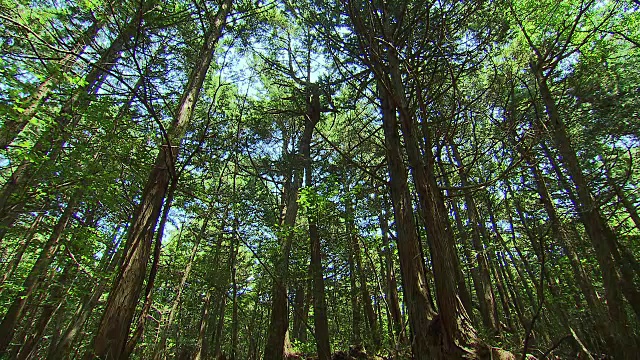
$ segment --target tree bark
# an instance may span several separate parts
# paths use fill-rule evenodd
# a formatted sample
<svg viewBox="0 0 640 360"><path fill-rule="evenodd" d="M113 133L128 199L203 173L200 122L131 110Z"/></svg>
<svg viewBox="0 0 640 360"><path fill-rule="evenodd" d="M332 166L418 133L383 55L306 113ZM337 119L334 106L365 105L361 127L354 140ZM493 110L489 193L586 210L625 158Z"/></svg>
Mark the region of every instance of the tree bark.
<svg viewBox="0 0 640 360"><path fill-rule="evenodd" d="M469 184L467 171L464 165L456 144L450 144L453 156L458 166L458 172L463 190L466 206L467 213L472 232L471 242L476 253L475 261L476 267L477 281L474 282L478 299L480 312L484 326L494 335L499 334L499 326L496 314L496 304L491 282L489 267L489 260L481 238L486 237L486 231L476 205L475 200L468 188Z"/></svg>
<svg viewBox="0 0 640 360"><path fill-rule="evenodd" d="M389 229L386 211L386 202L383 196L379 218L382 240L386 281L385 292L385 296L392 324L393 332L397 344L401 344L406 343L406 335L404 329L404 322L401 313L397 288L397 282L395 274L395 267L391 251L389 240Z"/></svg>
<svg viewBox="0 0 640 360"><path fill-rule="evenodd" d="M358 280L358 275L356 267L356 254L359 250L355 241L353 211L351 199L351 194L348 194L349 191L348 186L345 186L345 211L345 225L346 237L348 241L349 247L348 259L350 292L351 310L351 323L352 327L350 340L352 345L362 345L361 327L362 319L362 295L357 284Z"/></svg>
<svg viewBox="0 0 640 360"><path fill-rule="evenodd" d="M289 259L292 245L294 228L298 210L298 193L302 183L302 172L304 165L293 168L292 180L288 182L289 188L285 190L286 199L284 203L282 227L284 233L281 237L280 253L274 265L272 297L272 308L264 354L264 360L282 360L285 355L286 336L288 328L287 289L289 274ZM304 163L304 154L309 153L313 131L320 117L320 108L315 108L319 103L319 90L315 84L308 84L308 94L312 98L307 100L307 114L304 129L300 141L297 157Z"/></svg>
<svg viewBox="0 0 640 360"><path fill-rule="evenodd" d="M67 226L75 209L77 201L81 195L78 192L68 200L67 206L55 225L47 242L43 247L38 257L29 274L23 284L23 290L19 292L6 313L0 325L0 357L4 356L11 341L15 333L18 322L21 318L26 307L27 303L37 287L41 284L53 259L59 247L63 233Z"/></svg>
<svg viewBox="0 0 640 360"><path fill-rule="evenodd" d="M619 349L622 353L627 349L635 346L636 342L629 327L622 296L626 297L638 317L640 317L640 292L633 286L633 282L625 272L624 266L618 268L621 264L617 263L615 251L617 252L615 235L603 219L598 204L593 200L589 186L585 178L575 151L568 136L565 125L561 120L556 104L547 83L548 78L544 74L541 65L531 62L531 69L536 79L547 114L546 126L550 131L555 145L561 156L561 161L567 170L576 189L578 202L574 205L585 227L588 236L595 250L596 255L602 274L609 314L617 327L620 338L625 342L625 346Z"/></svg>
<svg viewBox="0 0 640 360"><path fill-rule="evenodd" d="M179 145L189 123L212 59L215 48L225 26L227 17L231 10L233 0L226 0L220 6L211 26L207 32L195 66L190 75L189 80L180 101L170 130L157 156L154 167L151 171L143 191L141 202L138 206L129 230L124 259L117 278L108 298L106 307L92 346L92 350L87 353L86 359L99 358L120 359L125 347L135 309L141 290L150 253L151 242L171 177L176 176L175 161L179 151Z"/></svg>
<svg viewBox="0 0 640 360"><path fill-rule="evenodd" d="M41 222L44 217L43 213L39 213L36 217L29 229L23 241L19 245L17 252L13 255L11 259L5 268L3 274L0 278L0 286L4 284L8 279L10 279L14 272L17 268L20 263L25 252L31 243ZM0 295L4 291L5 287L0 287Z"/></svg>
<svg viewBox="0 0 640 360"><path fill-rule="evenodd" d="M35 91L27 100L27 106L22 113L20 113L16 120L12 120L7 116L7 120L0 129L0 150L5 150L16 138L35 115L42 104L50 94L51 90L59 81L59 74L51 74L41 83L40 83ZM69 72L77 61L79 54L83 53L87 45L93 42L102 25L101 21L97 20L91 24L77 40L75 44L68 54L67 54L55 64L56 69L54 71L61 73ZM91 80L91 76L87 76L87 80Z"/></svg>
<svg viewBox="0 0 640 360"><path fill-rule="evenodd" d="M407 176L404 163L402 159L400 140L398 133L395 109L391 103L390 96L384 86L378 84L378 89L382 107L383 125L385 136L386 155L389 169L391 194L397 233L397 243L400 261L400 266L406 305L409 313L409 322L414 336L411 340L413 355L418 359L430 359L430 325L436 314L429 299L427 292L427 280L424 275L425 273L423 260L420 252L416 226L407 181Z"/></svg>
<svg viewBox="0 0 640 360"><path fill-rule="evenodd" d="M193 360L200 360L208 358L208 349L207 332L210 314L209 315L211 300L211 296L212 292L211 289L208 289L205 295L203 303L203 307L199 327L198 336L196 348L194 351L194 355Z"/></svg>
<svg viewBox="0 0 640 360"><path fill-rule="evenodd" d="M100 298L106 289L108 282L108 278L101 278L98 283L88 295L83 298L80 307L74 312L71 323L67 327L56 344L51 344L50 349L47 356L47 360L61 360L67 355L76 338L81 332L82 328L98 303ZM101 260L100 273L111 274L119 262L123 252L122 249L118 249L119 242L115 241L119 230L115 230L115 235L110 247Z"/></svg>

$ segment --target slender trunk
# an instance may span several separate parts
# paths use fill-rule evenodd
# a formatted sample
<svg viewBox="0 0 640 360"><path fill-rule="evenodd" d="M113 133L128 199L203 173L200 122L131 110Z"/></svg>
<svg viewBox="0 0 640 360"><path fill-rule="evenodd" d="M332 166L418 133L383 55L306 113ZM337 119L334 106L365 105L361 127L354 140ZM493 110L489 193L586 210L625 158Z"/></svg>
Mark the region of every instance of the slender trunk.
<svg viewBox="0 0 640 360"><path fill-rule="evenodd" d="M67 283L76 275L77 269L73 268L71 264L67 264L60 277L49 289L50 293L43 306L38 319L34 324L33 330L26 342L22 346L18 355L18 360L24 360L32 357L36 348L53 316L62 308L65 302L63 297L69 288L65 289Z"/></svg>
<svg viewBox="0 0 640 360"><path fill-rule="evenodd" d="M69 200L63 213L54 227L50 236L47 242L42 249L39 256L22 286L23 290L19 292L6 313L0 325L0 357L6 355L6 351L14 335L18 322L22 316L29 299L37 287L41 284L54 257L59 247L62 235L68 224L75 209L77 201L81 195L77 191Z"/></svg>
<svg viewBox="0 0 640 360"><path fill-rule="evenodd" d="M222 332L224 324L226 300L227 300L227 291L228 285L226 282L226 273L221 276L218 275L214 286L219 293L219 301L216 305L215 313L217 313L219 321L216 324L213 335L213 357L216 359L220 357L220 348ZM213 264L220 264L221 262L220 258L221 256L224 237L224 230L226 225L226 221L229 213L229 207L227 207L222 218L222 222L220 226L220 230L217 237ZM218 274L223 269L217 265L214 273Z"/></svg>
<svg viewBox="0 0 640 360"><path fill-rule="evenodd" d="M234 217L234 222L233 237L231 243L230 265L231 277L232 301L231 349L230 360L235 360L239 352L238 346L239 336L238 304L238 295L237 272L237 255L239 247L239 239L237 238L238 234L239 220Z"/></svg>
<svg viewBox="0 0 640 360"><path fill-rule="evenodd" d="M461 217L462 213L457 201L454 197L451 202L451 209L452 207L455 222L461 242L462 254L464 256L465 262L471 273L471 276L474 288L478 294L480 280L477 271L472 262L473 257L470 248L470 242L468 238L466 228L463 224ZM471 295L467 287L461 264L457 262L455 263L458 264L456 271L457 275L457 286L461 301L472 321L474 320L473 309ZM440 173L443 175L445 186L449 188L452 188L451 182L443 166L441 161L439 161ZM451 197L453 192L449 189L447 192L447 196Z"/></svg>
<svg viewBox="0 0 640 360"><path fill-rule="evenodd" d="M567 170L576 189L578 203L574 205L585 227L586 232L595 250L596 257L601 270L604 288L610 317L618 328L619 337L626 345L619 347L620 355L625 354L625 349L636 346L636 341L629 327L623 299L624 295L639 319L640 317L640 293L633 283L633 276L617 258L618 253L616 236L602 217L599 206L594 200L573 146L567 133L565 125L561 120L557 107L547 83L548 78L544 75L540 66L532 63L532 71L536 78L548 117L546 127L550 130L555 145L561 156L561 161Z"/></svg>
<svg viewBox="0 0 640 360"><path fill-rule="evenodd" d="M8 119L0 129L0 150L5 150L22 131L29 122L35 115L40 108L40 106L50 94L52 89L59 81L59 75L50 75L40 84L32 95L27 100L28 105L24 110L15 120ZM56 71L63 74L71 71L78 58L77 54L83 53L87 45L91 43L102 26L101 22L97 21L90 25L78 39L71 51L55 64Z"/></svg>
<svg viewBox="0 0 640 360"><path fill-rule="evenodd" d="M496 316L496 307L494 294L491 284L488 258L482 239L486 234L483 223L478 212L475 200L468 188L469 184L467 171L456 144L452 143L451 146L452 153L458 167L458 172L463 190L468 218L471 225L471 242L476 254L475 262L476 266L477 281L474 282L476 289L480 312L484 326L494 335L499 332L498 320Z"/></svg>
<svg viewBox="0 0 640 360"><path fill-rule="evenodd" d="M312 284L314 321L315 337L318 360L329 360L331 356L329 332L327 313L327 307L325 295L325 286L323 272L321 243L317 225L318 221L318 214L316 208L311 208L308 215L310 246L310 269ZM314 188L312 166L312 161L309 148L307 153L303 154L306 160L305 173L305 179L306 187ZM319 108L319 98L314 96L313 100L314 104L314 108ZM317 123L319 120L319 114L317 114L318 119L310 119Z"/></svg>
<svg viewBox="0 0 640 360"><path fill-rule="evenodd" d="M356 249L355 257L360 285L361 298L367 320L368 329L370 338L373 344L373 352L376 353L380 347L381 343L377 320L373 307L370 293L368 289L367 280L362 262L360 251L359 240L356 234L354 241L356 244L355 251Z"/></svg>
<svg viewBox="0 0 640 360"><path fill-rule="evenodd" d="M401 313L397 288L397 282L395 274L395 267L391 251L389 240L389 229L386 211L382 209L386 208L386 202L383 198L379 219L381 231L384 260L385 272L386 277L385 296L389 309L393 329L397 344L406 343L406 335L404 331L404 322Z"/></svg>
<svg viewBox="0 0 640 360"><path fill-rule="evenodd" d="M293 338L297 340L301 340L299 335L304 331L303 316L303 310L305 306L306 295L305 286L303 279L297 279L294 287L295 291L293 302Z"/></svg>
<svg viewBox="0 0 640 360"><path fill-rule="evenodd" d="M44 217L44 213L39 213L33 222L28 231L25 237L23 242L19 246L18 251L14 254L4 270L4 272L0 278L0 293L1 295L5 287L1 286L9 279L10 279L14 272L17 268L25 252L31 243L36 233L36 231L41 222Z"/></svg>
<svg viewBox="0 0 640 360"><path fill-rule="evenodd" d="M107 287L108 279L100 279L98 283L89 295L85 296L81 302L81 306L77 309L72 318L71 322L67 327L61 336L57 344L52 344L47 356L47 360L61 360L68 354L76 338L81 332L82 328L96 306ZM119 231L117 231L111 246L101 260L100 273L111 274L116 267L122 254L121 249L116 249L118 244L115 239Z"/></svg>
<svg viewBox="0 0 640 360"><path fill-rule="evenodd" d="M345 194L345 214L346 236L348 240L349 248L348 258L350 290L352 330L351 333L351 345L361 345L362 341L361 331L362 313L362 294L359 290L357 283L358 277L355 258L357 253L359 250L356 241L354 226L353 211L350 194ZM346 186L346 192L349 191L348 186Z"/></svg>
<svg viewBox="0 0 640 360"><path fill-rule="evenodd" d="M286 198L282 225L285 233L282 235L280 252L275 264L272 294L272 306L270 324L268 330L264 354L264 360L281 360L285 357L286 337L289 323L287 305L287 289L289 274L289 260L293 239L293 229L295 225L298 209L298 192L302 183L302 167L297 166L293 171L292 181L288 183L289 188L284 190ZM314 129L316 124L319 119L320 109L315 110L314 106L319 105L319 90L316 86L308 85L313 88L313 98L318 97L318 101L314 100L307 104L307 117L298 152L297 157L303 157L309 150Z"/></svg>
<svg viewBox="0 0 640 360"><path fill-rule="evenodd" d="M175 160L179 151L179 145L188 125L212 59L216 45L226 23L227 16L231 10L232 0L225 0L218 10L211 28L207 32L195 66L190 75L189 80L182 96L171 128L162 145L144 188L141 201L137 208L129 230L123 264L109 296L103 316L95 336L92 349L87 354L87 358L105 358L120 359L125 348L130 326L140 294L150 253L151 242L164 200L170 179L176 175Z"/></svg>
<svg viewBox="0 0 640 360"><path fill-rule="evenodd" d="M227 298L225 290L221 296L218 309L218 320L216 328L214 335L214 350L213 355L214 359L218 359L222 357L221 346L223 340L222 338L225 319L225 311Z"/></svg>
<svg viewBox="0 0 640 360"><path fill-rule="evenodd" d="M625 195L623 188L619 185L616 182L612 177L609 167L605 164L605 175L608 183L614 191L619 200L631 218L636 228L636 229L640 230L640 216L634 203L629 197Z"/></svg>
<svg viewBox="0 0 640 360"><path fill-rule="evenodd" d="M172 306L170 310L167 322L162 331L160 337L158 344L157 358L162 358L166 344L167 337L170 330L172 329L174 320L177 313L178 307L181 303L181 296L190 274L196 254L199 248L200 242L207 228L209 216L207 216L204 221L199 233L197 235L194 243L186 266L184 270L183 275L177 289L176 297L174 298Z"/></svg>
<svg viewBox="0 0 640 360"><path fill-rule="evenodd" d="M553 236L555 239L559 240L568 258L577 284L594 316L597 330L601 331L601 336L606 342L609 348L609 352L613 353L617 346L614 339L614 334L610 328L604 305L598 297L594 288L590 277L584 269L577 254L572 240L567 232L561 225L560 219L541 171L538 167L532 160L529 154L525 153L525 159L532 173L538 194L549 219Z"/></svg>
<svg viewBox="0 0 640 360"><path fill-rule="evenodd" d="M203 305L199 327L198 336L196 347L194 351L194 355L193 360L200 360L208 358L208 344L207 337L208 321L210 316L209 311L210 311L211 297L212 292L209 288L206 293L204 298Z"/></svg>

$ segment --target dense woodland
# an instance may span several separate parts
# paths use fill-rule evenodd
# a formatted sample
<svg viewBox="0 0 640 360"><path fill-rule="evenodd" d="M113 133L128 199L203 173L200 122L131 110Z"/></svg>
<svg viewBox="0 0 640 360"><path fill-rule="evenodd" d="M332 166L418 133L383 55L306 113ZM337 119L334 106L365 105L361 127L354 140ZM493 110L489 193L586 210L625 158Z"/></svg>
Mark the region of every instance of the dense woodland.
<svg viewBox="0 0 640 360"><path fill-rule="evenodd" d="M640 339L640 2L616 0L299 0L0 0L0 358L5 359L445 359L638 359Z"/></svg>

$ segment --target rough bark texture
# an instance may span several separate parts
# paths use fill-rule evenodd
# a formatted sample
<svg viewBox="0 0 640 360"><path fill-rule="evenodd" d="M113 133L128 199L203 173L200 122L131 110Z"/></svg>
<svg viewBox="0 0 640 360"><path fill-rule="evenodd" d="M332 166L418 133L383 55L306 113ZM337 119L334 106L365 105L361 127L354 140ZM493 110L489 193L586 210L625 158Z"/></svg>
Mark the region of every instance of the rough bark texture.
<svg viewBox="0 0 640 360"><path fill-rule="evenodd" d="M405 299L409 315L409 321L413 335L411 342L414 355L416 359L430 359L430 325L435 316L435 312L427 294L427 283L422 256L420 252L416 226L414 219L410 193L408 187L406 169L402 157L396 114L384 87L379 86L381 105L382 103L383 125L385 136L385 143L390 176L390 188L396 226L398 247L402 280Z"/></svg>
<svg viewBox="0 0 640 360"><path fill-rule="evenodd" d="M138 206L129 230L124 258L119 274L109 295L104 313L94 340L92 350L87 353L86 358L119 359L125 347L135 309L141 290L150 253L151 242L171 177L175 175L175 160L178 153L180 143L188 125L203 83L212 60L215 47L226 23L226 19L232 7L232 0L226 0L220 7L206 35L195 66L190 75L189 80L180 101L171 129L156 159L154 167L151 171L143 191L141 202Z"/></svg>

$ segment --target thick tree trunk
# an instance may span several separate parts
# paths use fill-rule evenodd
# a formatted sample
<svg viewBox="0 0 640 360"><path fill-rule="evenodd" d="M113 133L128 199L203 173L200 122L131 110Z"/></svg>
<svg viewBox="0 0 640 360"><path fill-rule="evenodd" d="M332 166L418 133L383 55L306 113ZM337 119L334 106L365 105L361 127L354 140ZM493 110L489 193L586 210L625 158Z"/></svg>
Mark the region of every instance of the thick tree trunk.
<svg viewBox="0 0 640 360"><path fill-rule="evenodd" d="M99 358L120 359L125 347L134 313L140 294L150 253L151 242L171 177L176 176L175 161L179 151L179 145L188 125L212 59L214 50L226 23L227 16L231 10L233 0L226 0L220 6L211 26L207 32L195 66L190 75L189 80L180 101L171 129L160 150L143 191L141 202L138 206L129 230L124 259L119 274L109 295L104 313L94 340L92 349L85 358Z"/></svg>
<svg viewBox="0 0 640 360"><path fill-rule="evenodd" d="M6 313L0 325L0 357L6 356L6 351L14 335L18 322L22 316L28 301L35 290L42 282L47 273L49 267L59 247L62 235L68 224L75 209L77 201L81 195L76 192L69 200L63 213L54 227L50 236L47 242L43 247L38 257L29 274L23 284L23 290L19 292Z"/></svg>
<svg viewBox="0 0 640 360"><path fill-rule="evenodd" d="M436 315L427 293L427 280L424 275L425 274L424 265L420 250L410 193L408 188L406 168L403 162L395 108L391 103L388 91L381 83L378 88L382 105L383 126L385 135L386 156L389 168L390 180L390 187L396 225L398 247L405 302L409 313L409 320L413 337L410 341L415 359L431 359L430 354L431 323Z"/></svg>
<svg viewBox="0 0 640 360"><path fill-rule="evenodd" d="M153 302L153 289L159 266L161 251L162 238L164 234L164 230L168 219L168 215L171 208L178 179L173 178L167 194L167 199L164 206L155 239L154 254L153 260L145 290L145 301L138 317L136 328L133 334L128 340L122 355L126 359L130 357L134 350L137 343L143 334L147 318ZM207 225L209 217L206 217L200 232L197 234L196 243L199 244ZM190 269L192 259L190 257L190 261L187 266ZM181 289L178 294L179 297Z"/></svg>
<svg viewBox="0 0 640 360"><path fill-rule="evenodd" d="M436 290L436 296L439 314L430 324L432 331L427 339L429 343L429 353L436 358L443 358L459 357L476 350L471 348L482 347L458 294L456 264L459 260L456 254L455 245L443 197L435 179L434 163L435 159L432 153L430 143L425 146L426 165L423 160L417 143L414 120L408 108L396 49L388 48L387 53L389 62L390 78L386 86L390 86L388 95L399 113L402 132L414 182L427 229L427 236L430 247ZM438 327L434 336L433 328Z"/></svg>

